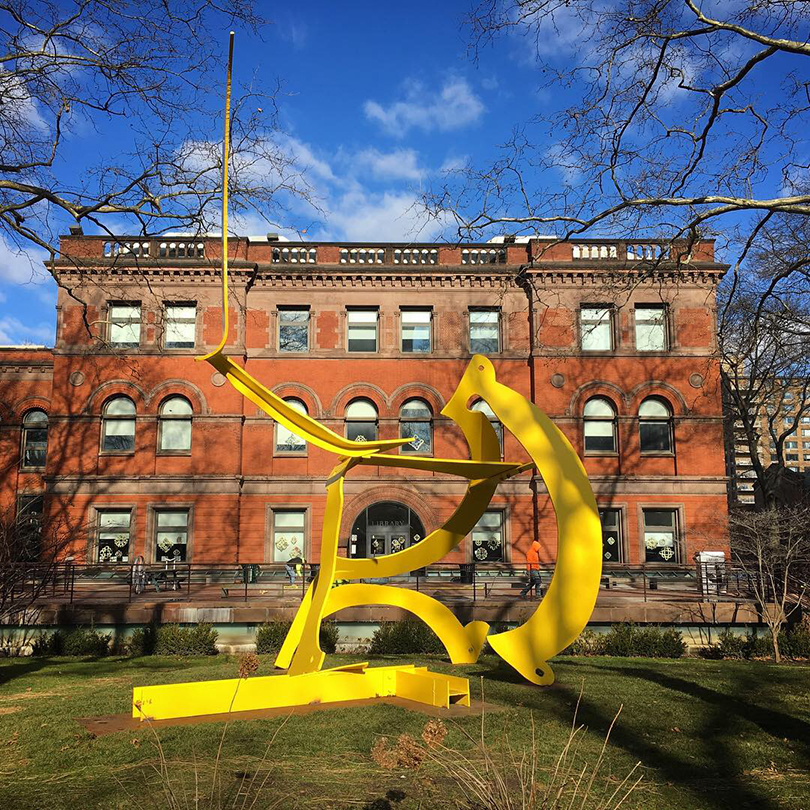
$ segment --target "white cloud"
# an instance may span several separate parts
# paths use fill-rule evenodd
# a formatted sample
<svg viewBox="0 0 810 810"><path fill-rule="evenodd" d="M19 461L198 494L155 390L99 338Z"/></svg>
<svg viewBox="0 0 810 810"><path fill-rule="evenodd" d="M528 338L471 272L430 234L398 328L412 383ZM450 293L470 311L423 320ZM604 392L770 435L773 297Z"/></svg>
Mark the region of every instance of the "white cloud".
<svg viewBox="0 0 810 810"><path fill-rule="evenodd" d="M41 322L35 325L26 324L12 316L0 316L0 344L9 345L38 344L53 345L54 339L55 319L50 323Z"/></svg>
<svg viewBox="0 0 810 810"><path fill-rule="evenodd" d="M396 101L386 107L374 100L367 100L363 106L367 118L380 124L390 135L403 136L412 128L419 128L425 131L447 131L461 128L478 120L485 110L484 104L465 80L461 78L447 79L438 93L428 91L421 82L413 80L406 83L404 100Z"/></svg>
<svg viewBox="0 0 810 810"><path fill-rule="evenodd" d="M2 113L2 118L7 121L15 123L22 120L36 130L43 132L47 130L48 126L40 111L39 105L24 82L15 74L7 71L4 67L0 67L0 96L3 100Z"/></svg>
<svg viewBox="0 0 810 810"><path fill-rule="evenodd" d="M350 160L351 166L357 172L368 171L377 179L404 180L421 180L426 174L426 170L420 167L418 153L412 149L398 149L391 152L381 152L375 148L367 148L355 154Z"/></svg>
<svg viewBox="0 0 810 810"><path fill-rule="evenodd" d="M341 238L350 241L388 241L431 240L443 229L441 223L427 220L418 205L418 196L407 192L387 191L379 193L370 193L364 189L358 188L347 192L336 199L327 218L327 226L330 230L337 231Z"/></svg>
<svg viewBox="0 0 810 810"><path fill-rule="evenodd" d="M0 234L0 281L18 284L41 281L44 276L44 271L42 265L45 255L44 251L33 248L24 251L8 243L4 237Z"/></svg>

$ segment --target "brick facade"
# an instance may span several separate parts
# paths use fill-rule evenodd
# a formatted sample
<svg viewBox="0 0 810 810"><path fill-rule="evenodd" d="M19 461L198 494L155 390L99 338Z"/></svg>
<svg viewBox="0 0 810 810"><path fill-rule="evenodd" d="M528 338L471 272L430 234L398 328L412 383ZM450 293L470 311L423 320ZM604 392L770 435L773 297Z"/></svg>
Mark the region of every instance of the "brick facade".
<svg viewBox="0 0 810 810"><path fill-rule="evenodd" d="M470 358L471 312L494 312L498 346L489 353L501 381L538 403L555 421L583 457L601 508L618 509L620 560L626 564L645 562L645 510L663 510L674 517L677 542L672 562L689 563L696 550L728 546L720 522L727 509L722 416L714 333L714 289L725 268L714 260L712 242L701 242L679 265L674 254L653 260L657 246L596 239L582 244L532 242L459 246L305 244L242 238L231 240L231 327L226 350L273 392L303 401L308 413L343 434L347 404L358 398L372 402L378 414L379 439L399 436L401 406L413 397L429 404L436 456L468 457L461 433L440 414ZM274 422L195 358L217 345L221 331L219 241L206 238L186 243L63 236L60 256L52 268L60 282L54 350L0 349L0 442L5 460L0 486L3 505L13 508L21 496L43 493L47 513L63 513L76 528L75 558L98 560L99 511L131 511L129 558L159 559L157 515L163 510L188 510L186 558L195 562L269 562L285 556L273 547L278 510L303 510L304 556L317 562L324 505L324 480L336 459L315 447L292 453L276 450ZM365 508L381 501L407 505L429 533L452 513L466 485L445 475L361 466L348 477L341 539L348 545L354 521ZM520 563L535 536L549 562L557 556L554 515L541 478L526 473L501 485L490 508L503 511L503 560ZM615 450L585 453L583 408L595 396L609 401L615 410ZM184 397L192 409L190 451L160 450L161 406L172 395ZM103 408L115 396L126 396L135 406L134 449L103 449ZM671 410L669 452L641 452L638 407L651 396ZM48 449L45 469L27 469L22 456L24 416L35 408L48 413ZM357 306L378 312L376 352L349 352L347 312ZM195 306L194 348L166 348L166 304ZM287 306L308 308L307 351L288 353L279 344L279 318ZM430 352L402 351L402 314L413 309L430 310ZM588 351L581 348L584 305L610 311L610 347ZM636 309L657 306L665 323L666 345L662 350L639 351ZM110 329L113 304L140 306L138 347L121 347ZM505 436L505 458L526 458L514 436ZM471 561L475 548L470 537L448 560ZM290 262L292 248L306 249L314 261ZM420 264L404 263L418 249Z"/></svg>

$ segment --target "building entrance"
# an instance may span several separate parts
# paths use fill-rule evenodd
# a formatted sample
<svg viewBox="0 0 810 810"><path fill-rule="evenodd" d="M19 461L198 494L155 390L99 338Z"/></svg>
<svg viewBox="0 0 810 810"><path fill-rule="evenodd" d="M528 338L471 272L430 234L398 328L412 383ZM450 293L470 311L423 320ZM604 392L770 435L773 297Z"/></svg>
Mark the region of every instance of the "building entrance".
<svg viewBox="0 0 810 810"><path fill-rule="evenodd" d="M352 526L348 549L350 557L375 557L398 552L423 539L425 535L423 524L416 513L405 505L395 502L379 502L364 509L355 520Z"/></svg>

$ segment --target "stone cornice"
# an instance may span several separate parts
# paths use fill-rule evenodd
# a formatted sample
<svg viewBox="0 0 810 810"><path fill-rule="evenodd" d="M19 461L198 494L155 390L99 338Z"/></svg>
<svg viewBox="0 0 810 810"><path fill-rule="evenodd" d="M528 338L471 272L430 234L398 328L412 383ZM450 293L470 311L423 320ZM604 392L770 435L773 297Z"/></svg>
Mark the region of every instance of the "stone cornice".
<svg viewBox="0 0 810 810"><path fill-rule="evenodd" d="M349 266L341 264L306 265L258 264L233 259L229 266L232 285L248 284L252 287L450 287L517 286L516 278L524 265L476 266L461 265L399 266ZM549 267L535 265L524 272L536 283L558 286L603 286L607 283L688 283L704 286L718 283L727 266L714 263L700 263L678 266L668 264L652 270L615 261L594 266L570 265L561 262ZM120 258L115 264L103 259L84 259L75 262L59 260L47 266L63 282L80 283L91 278L99 282L124 280L130 277L167 282L220 283L220 264L200 264L199 260L176 260L168 267L165 260Z"/></svg>

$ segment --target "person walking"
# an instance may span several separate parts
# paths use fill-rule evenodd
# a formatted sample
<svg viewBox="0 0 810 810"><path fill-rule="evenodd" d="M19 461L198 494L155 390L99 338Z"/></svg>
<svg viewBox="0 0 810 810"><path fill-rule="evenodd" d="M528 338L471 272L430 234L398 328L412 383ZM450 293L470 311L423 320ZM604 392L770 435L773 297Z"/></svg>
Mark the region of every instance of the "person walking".
<svg viewBox="0 0 810 810"><path fill-rule="evenodd" d="M534 588L535 596L539 596L542 583L539 564L540 554L540 546L539 542L534 540L526 556L528 577L528 581L520 593L520 598L525 598Z"/></svg>

